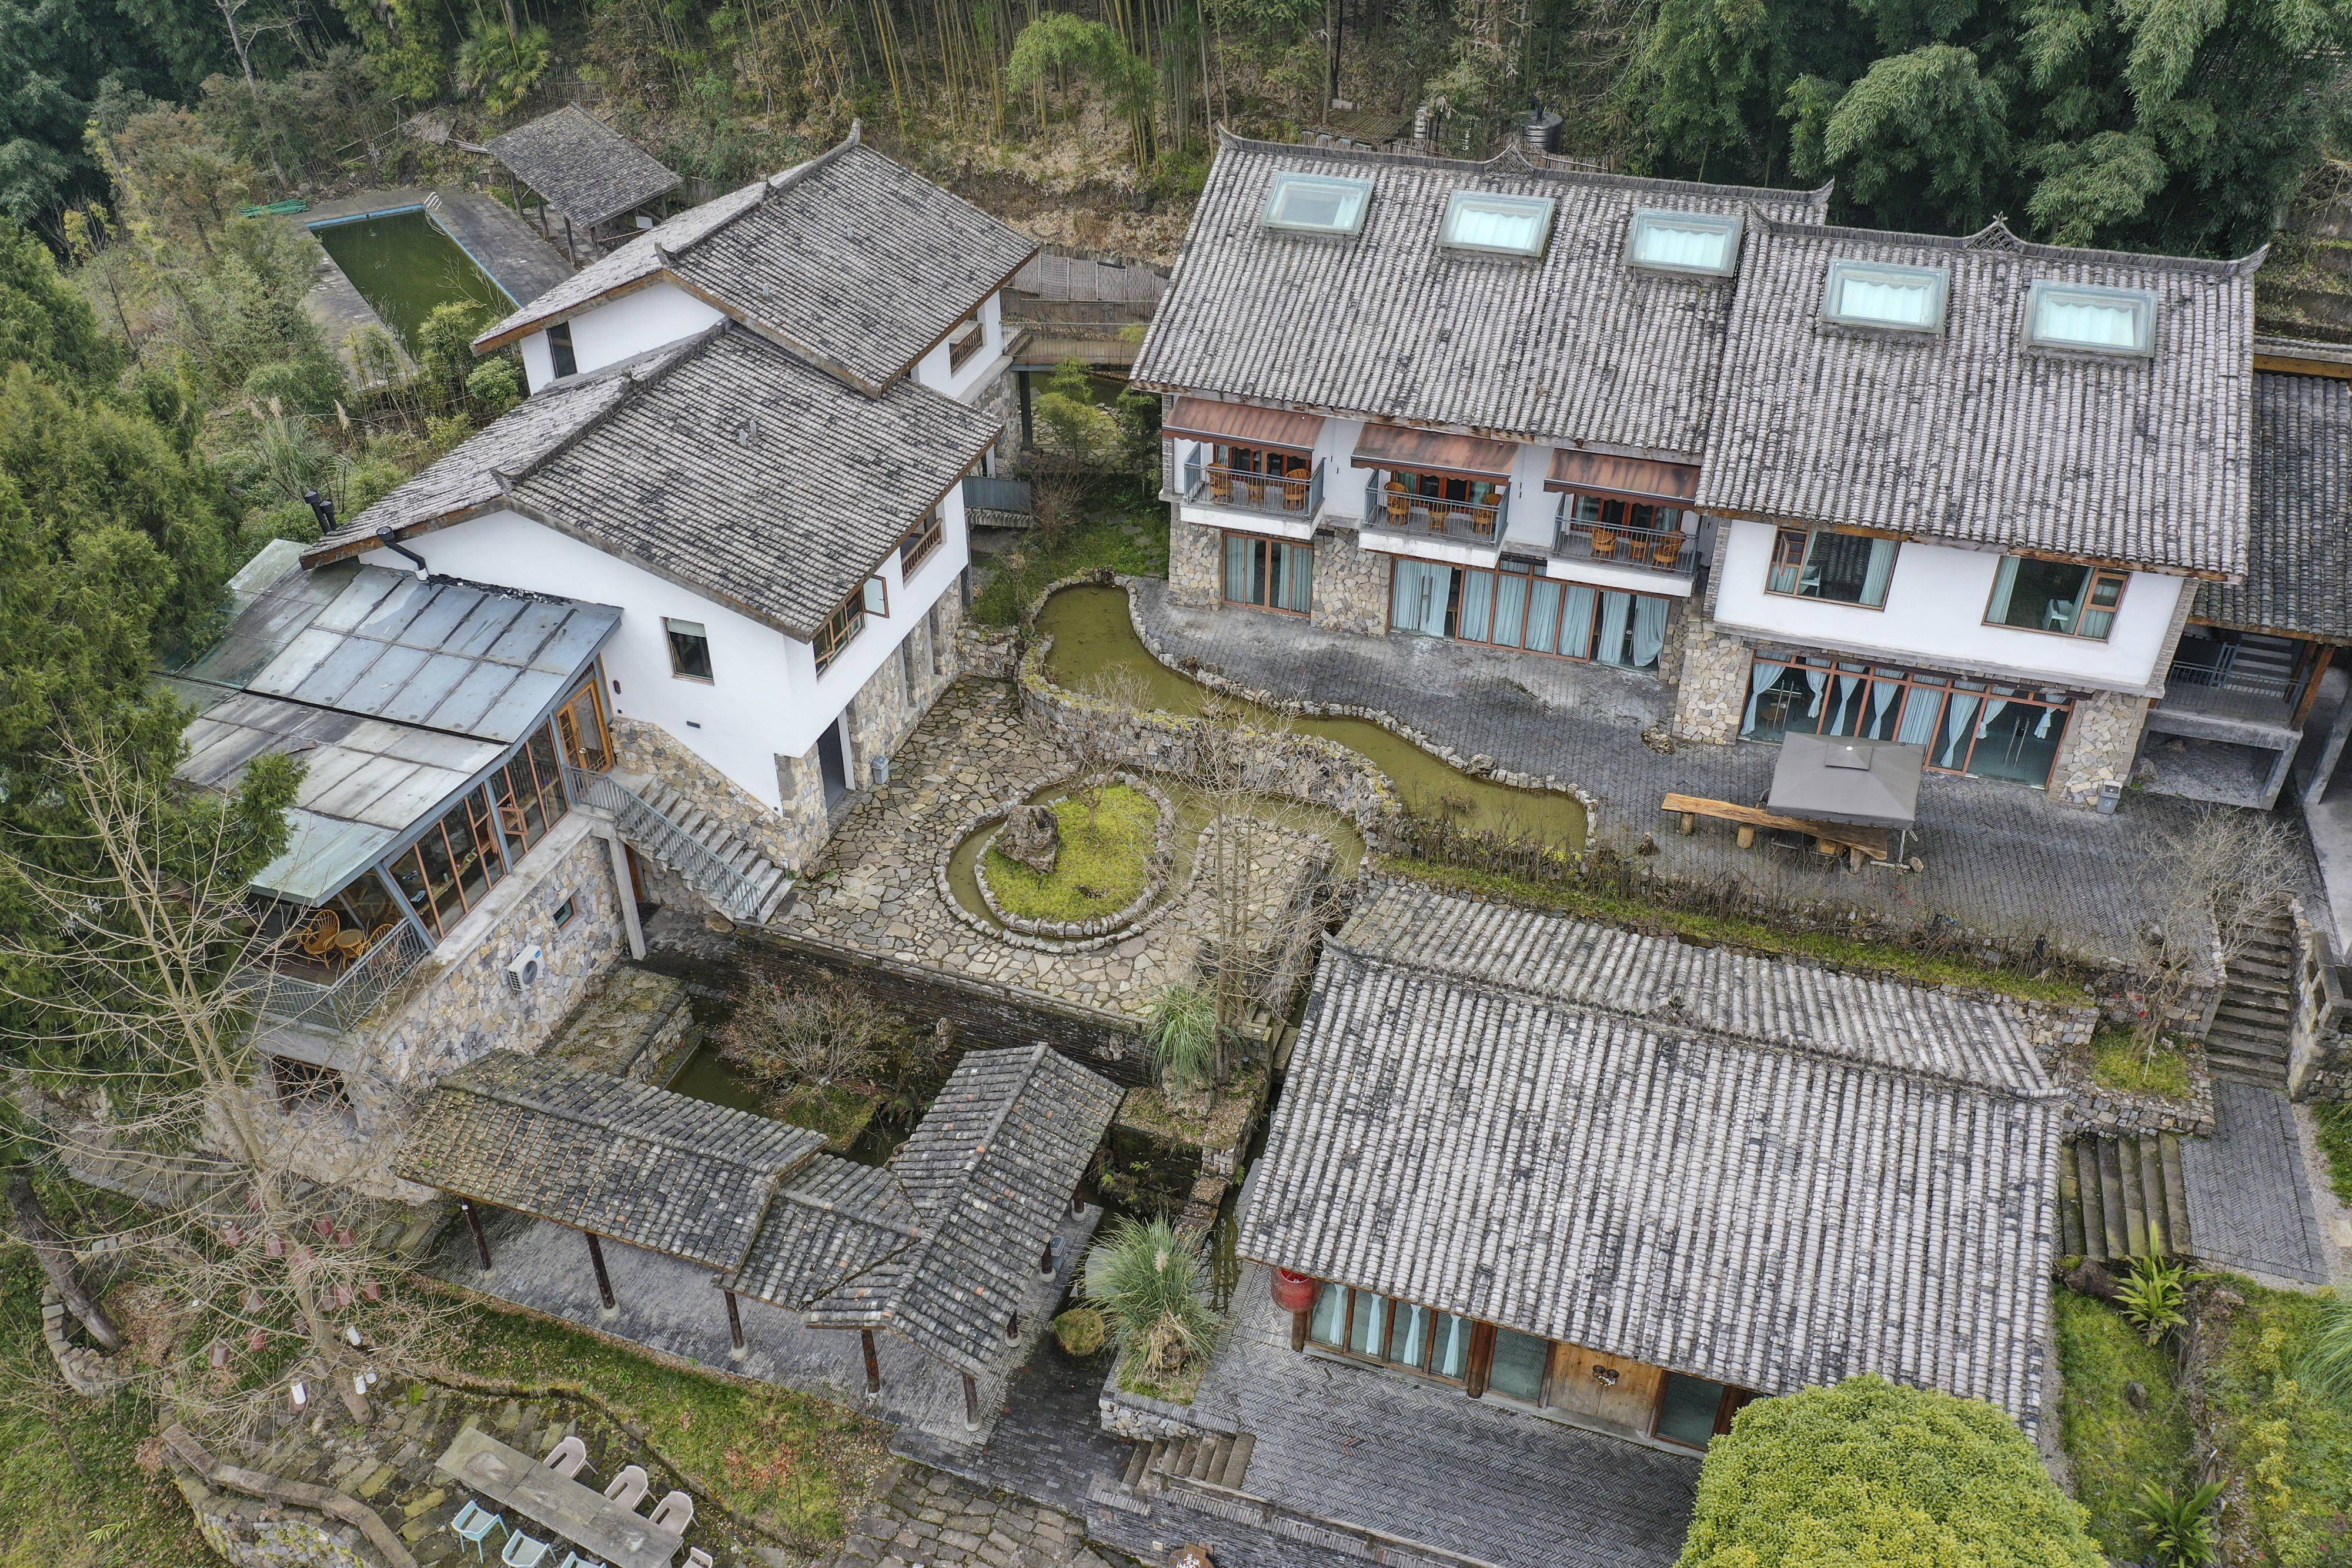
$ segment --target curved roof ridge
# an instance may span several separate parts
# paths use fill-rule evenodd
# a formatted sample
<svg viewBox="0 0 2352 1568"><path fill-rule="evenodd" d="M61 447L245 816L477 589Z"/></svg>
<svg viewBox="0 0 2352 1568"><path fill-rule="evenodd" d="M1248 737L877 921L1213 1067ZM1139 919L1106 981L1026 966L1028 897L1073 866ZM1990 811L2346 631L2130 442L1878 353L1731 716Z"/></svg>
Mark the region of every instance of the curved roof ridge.
<svg viewBox="0 0 2352 1568"><path fill-rule="evenodd" d="M2131 252L2052 245L2021 238L2000 218L1969 235L1957 236L1779 219L1759 213L1759 222L1769 234L1911 246L1923 248L2004 252L2039 260L2086 262L2140 267L2233 278L2248 277L2266 259L2268 246L2240 258L2191 257L2156 252Z"/></svg>
<svg viewBox="0 0 2352 1568"><path fill-rule="evenodd" d="M1685 193L1736 201L1764 202L1811 201L1824 209L1835 182L1810 190L1725 184L1613 172L1594 169L1556 167L1529 159L1515 141L1485 160L1454 159L1429 153L1381 152L1364 149L1279 141L1239 136L1221 123L1217 129L1222 146L1255 152L1304 155L1376 166L1486 172L1499 170L1616 189Z"/></svg>

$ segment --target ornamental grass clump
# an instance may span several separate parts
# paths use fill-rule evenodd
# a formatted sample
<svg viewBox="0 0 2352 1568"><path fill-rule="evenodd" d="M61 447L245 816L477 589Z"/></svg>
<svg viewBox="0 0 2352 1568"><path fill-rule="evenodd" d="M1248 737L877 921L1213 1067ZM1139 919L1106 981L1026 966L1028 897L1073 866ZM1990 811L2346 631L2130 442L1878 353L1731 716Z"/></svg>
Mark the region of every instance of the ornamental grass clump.
<svg viewBox="0 0 2352 1568"><path fill-rule="evenodd" d="M1153 1001L1147 1025L1147 1041L1163 1087L1182 1093L1202 1093L1214 1087L1218 1077L1220 1029L1215 998L1207 989L1177 982L1163 988Z"/></svg>
<svg viewBox="0 0 2352 1568"><path fill-rule="evenodd" d="M1161 1218L1146 1220L1121 1218L1089 1251L1085 1270L1084 1295L1103 1314L1129 1374L1158 1385L1190 1372L1213 1351L1223 1323L1208 1300L1193 1239Z"/></svg>
<svg viewBox="0 0 2352 1568"><path fill-rule="evenodd" d="M2206 1482L2184 1492L2147 1483L2136 1515L2147 1547L2146 1561L2153 1568L2207 1568L2220 1560L2221 1553L2211 1511L2225 1489L2221 1482Z"/></svg>
<svg viewBox="0 0 2352 1568"><path fill-rule="evenodd" d="M2310 1333L2294 1367L2295 1375L2305 1390L2322 1398L2352 1406L2352 1298L2334 1297L2326 1300L2318 1308L2318 1322Z"/></svg>
<svg viewBox="0 0 2352 1568"><path fill-rule="evenodd" d="M2180 1263L2152 1258L2133 1258L2128 1275L2117 1284L2115 1300L2118 1310L2151 1346L2188 1322L2188 1287L2205 1277Z"/></svg>

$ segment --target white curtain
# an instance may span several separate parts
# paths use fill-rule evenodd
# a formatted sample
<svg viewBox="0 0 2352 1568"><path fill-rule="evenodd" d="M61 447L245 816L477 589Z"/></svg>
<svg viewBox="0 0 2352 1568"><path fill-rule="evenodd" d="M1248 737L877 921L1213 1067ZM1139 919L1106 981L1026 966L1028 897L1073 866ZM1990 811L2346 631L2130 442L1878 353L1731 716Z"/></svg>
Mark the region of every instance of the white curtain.
<svg viewBox="0 0 2352 1568"><path fill-rule="evenodd" d="M1940 706L1945 693L1941 687L1918 686L1912 689L1906 697L1896 737L1902 743L1926 747L1934 740Z"/></svg>
<svg viewBox="0 0 2352 1568"><path fill-rule="evenodd" d="M1589 658L1591 654L1595 589L1580 584L1570 584L1566 590L1559 647L1559 653L1576 658Z"/></svg>
<svg viewBox="0 0 2352 1568"><path fill-rule="evenodd" d="M1976 728L1976 738L1984 738L1990 725L2009 704L2007 698L1992 697L1986 701L1983 713Z"/></svg>
<svg viewBox="0 0 2352 1568"><path fill-rule="evenodd" d="M1986 618L1991 622L2004 624L2008 622L2020 561L2018 557L2002 557L2000 561Z"/></svg>
<svg viewBox="0 0 2352 1568"><path fill-rule="evenodd" d="M1885 599L1897 548L1895 540L1881 538L1872 540L1865 573L1862 601L1866 605L1882 606Z"/></svg>
<svg viewBox="0 0 2352 1568"><path fill-rule="evenodd" d="M1843 735L1853 732L1840 727L1845 724L1851 697L1863 677L1855 674L1841 673L1838 677L1838 686L1836 703L1831 716L1830 733Z"/></svg>
<svg viewBox="0 0 2352 1568"><path fill-rule="evenodd" d="M1641 595L1634 600L1633 622L1633 664L1637 667L1648 668L1656 665L1663 649L1669 607L1665 600Z"/></svg>
<svg viewBox="0 0 2352 1568"><path fill-rule="evenodd" d="M1601 595L1601 629L1597 656L1600 661L1613 665L1622 665L1625 663L1624 640L1631 612L1633 596L1629 593L1604 590Z"/></svg>
<svg viewBox="0 0 2352 1568"><path fill-rule="evenodd" d="M1444 636L1447 600L1451 586L1452 568L1402 557L1396 559L1393 619L1397 629L1423 635Z"/></svg>
<svg viewBox="0 0 2352 1568"><path fill-rule="evenodd" d="M1808 716L1818 719L1822 711L1823 695L1829 680L1829 671L1807 668L1801 671L1810 691L1811 700L1807 712Z"/></svg>
<svg viewBox="0 0 2352 1568"><path fill-rule="evenodd" d="M1555 580L1540 580L1533 584L1528 632L1527 645L1535 652L1548 653L1557 652L1561 593L1561 585Z"/></svg>
<svg viewBox="0 0 2352 1568"><path fill-rule="evenodd" d="M1496 643L1514 647L1522 645L1525 640L1527 602L1530 580L1518 574L1505 573L1496 576L1496 600L1495 621L1491 640Z"/></svg>
<svg viewBox="0 0 2352 1568"><path fill-rule="evenodd" d="M1225 538L1225 574L1224 597L1230 601L1241 602L1258 602L1260 598L1254 598L1250 581L1253 552L1250 541L1241 537L1228 534Z"/></svg>
<svg viewBox="0 0 2352 1568"><path fill-rule="evenodd" d="M1457 634L1464 639L1482 642L1490 640L1490 620L1493 607L1495 578L1492 574L1473 570L1466 574L1458 618Z"/></svg>
<svg viewBox="0 0 2352 1568"><path fill-rule="evenodd" d="M1961 743L1967 737L1969 724L1981 700L1976 693L1955 691L1951 695L1944 728L1945 738L1937 766L1952 768L1962 748Z"/></svg>
<svg viewBox="0 0 2352 1568"><path fill-rule="evenodd" d="M1755 727L1762 695L1776 683L1783 672L1784 666L1759 660L1754 662L1751 667L1750 682L1751 696L1742 726L1742 735L1751 733Z"/></svg>
<svg viewBox="0 0 2352 1568"><path fill-rule="evenodd" d="M1870 718L1865 730L1874 737L1879 735L1884 727L1885 717L1889 706L1902 688L1900 682L1893 680L1874 680L1872 685Z"/></svg>

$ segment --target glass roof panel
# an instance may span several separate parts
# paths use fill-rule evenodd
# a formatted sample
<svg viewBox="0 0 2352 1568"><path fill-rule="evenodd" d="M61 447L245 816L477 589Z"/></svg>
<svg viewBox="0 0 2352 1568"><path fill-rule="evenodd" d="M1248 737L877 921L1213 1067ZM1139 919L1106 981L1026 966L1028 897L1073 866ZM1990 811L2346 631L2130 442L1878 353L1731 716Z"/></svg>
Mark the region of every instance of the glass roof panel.
<svg viewBox="0 0 2352 1568"><path fill-rule="evenodd" d="M1450 198L1441 235L1442 243L1451 247L1531 256L1540 254L1548 238L1554 208L1553 199L1456 191Z"/></svg>
<svg viewBox="0 0 2352 1568"><path fill-rule="evenodd" d="M1351 235L1361 232L1373 187L1367 182L1336 177L1286 172L1276 175L1263 217L1265 226L1293 231Z"/></svg>
<svg viewBox="0 0 2352 1568"><path fill-rule="evenodd" d="M1822 306L1823 319L1835 323L1930 332L1942 329L1950 278L1948 268L1835 261L1829 267Z"/></svg>
<svg viewBox="0 0 2352 1568"><path fill-rule="evenodd" d="M2152 351L2152 330L2156 307L2154 296L2144 292L2084 286L2074 287L2044 281L2034 284L2030 303L2030 335L2036 345L2126 355L2147 355Z"/></svg>
<svg viewBox="0 0 2352 1568"><path fill-rule="evenodd" d="M1735 267L1742 223L1737 215L1654 210L1635 213L1629 242L1628 260L1634 266L1664 270L1720 276L1728 275Z"/></svg>

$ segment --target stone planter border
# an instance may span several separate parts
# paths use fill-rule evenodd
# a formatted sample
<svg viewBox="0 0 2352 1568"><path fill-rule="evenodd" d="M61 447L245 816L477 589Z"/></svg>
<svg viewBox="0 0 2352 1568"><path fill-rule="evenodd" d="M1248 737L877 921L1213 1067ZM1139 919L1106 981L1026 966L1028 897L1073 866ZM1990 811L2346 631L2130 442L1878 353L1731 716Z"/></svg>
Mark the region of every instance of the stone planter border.
<svg viewBox="0 0 2352 1568"><path fill-rule="evenodd" d="M992 914L1011 932L1066 941L1123 934L1163 895L1173 862L1175 810L1169 798L1160 789L1124 768L1104 774L1070 778L1044 787L1060 791L1057 800L1066 800L1087 787L1125 784L1151 800L1157 810L1153 847L1147 860L1145 886L1127 905L1110 914L1078 922L1054 921L1019 915L1006 909L992 884L987 868L988 848L984 844L975 856L973 870L983 901ZM998 823L1021 801L1016 800L980 815L957 837L957 843Z"/></svg>
<svg viewBox="0 0 2352 1568"><path fill-rule="evenodd" d="M1208 1417L1191 1405L1156 1399L1126 1391L1119 1385L1119 1370L1124 1354L1115 1354L1098 1399L1098 1419L1104 1430L1134 1440L1234 1435L1239 1428L1230 1421Z"/></svg>
<svg viewBox="0 0 2352 1568"><path fill-rule="evenodd" d="M93 1347L76 1344L67 1336L66 1326L71 1320L63 1296L45 1281L41 1296L41 1329L45 1343L70 1389L87 1398L105 1398L129 1384L133 1376L127 1354L110 1355ZM121 1238L108 1235L75 1253L77 1264L96 1265L93 1275L110 1275L114 1265L113 1255L122 1249Z"/></svg>

